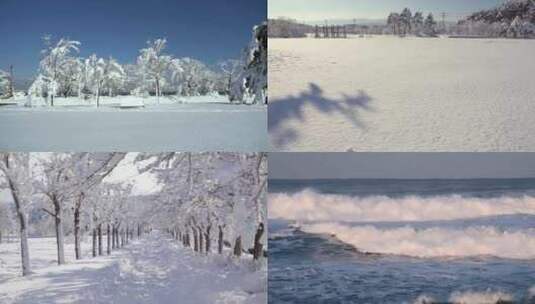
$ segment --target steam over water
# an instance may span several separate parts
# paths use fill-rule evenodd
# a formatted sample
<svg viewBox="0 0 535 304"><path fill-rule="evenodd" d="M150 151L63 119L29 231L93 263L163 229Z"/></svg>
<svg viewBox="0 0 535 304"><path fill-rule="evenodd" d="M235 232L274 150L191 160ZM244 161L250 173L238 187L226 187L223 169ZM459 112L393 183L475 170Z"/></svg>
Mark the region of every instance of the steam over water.
<svg viewBox="0 0 535 304"><path fill-rule="evenodd" d="M428 301L494 302L498 300L533 301L535 285L535 179L515 179L511 180L374 180L270 181L269 211L270 225L269 303L412 303Z"/></svg>

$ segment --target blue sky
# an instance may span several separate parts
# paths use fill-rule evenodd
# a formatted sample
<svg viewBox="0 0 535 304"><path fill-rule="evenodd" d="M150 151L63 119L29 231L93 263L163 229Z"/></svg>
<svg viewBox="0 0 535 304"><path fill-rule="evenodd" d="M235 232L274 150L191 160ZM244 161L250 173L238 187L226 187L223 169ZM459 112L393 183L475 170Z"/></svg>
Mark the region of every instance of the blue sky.
<svg viewBox="0 0 535 304"><path fill-rule="evenodd" d="M324 179L332 178L336 179L361 178L393 178L400 179L441 178L520 178L535 177L535 153L269 153L269 178L278 179Z"/></svg>
<svg viewBox="0 0 535 304"><path fill-rule="evenodd" d="M503 2L503 0L268 0L268 14L270 18L282 17L288 17L303 21L319 21L327 19L385 19L389 12L396 11L400 11L405 7L409 7L412 11L419 10L436 14L440 12L445 12L449 14L451 19L456 19L469 13L480 9L484 9L492 7Z"/></svg>
<svg viewBox="0 0 535 304"><path fill-rule="evenodd" d="M102 57L113 56L123 63L135 61L139 49L145 46L147 40L166 36L168 40L168 52L178 57L189 56L213 64L223 59L238 57L251 38L252 26L265 20L267 12L266 0L197 0L193 1L177 0L25 0L0 0L0 69L7 69L10 64L14 65L17 78L26 78L34 75L38 65L42 42L41 38L46 32L56 38L67 37L82 42L81 56L85 56L94 53Z"/></svg>

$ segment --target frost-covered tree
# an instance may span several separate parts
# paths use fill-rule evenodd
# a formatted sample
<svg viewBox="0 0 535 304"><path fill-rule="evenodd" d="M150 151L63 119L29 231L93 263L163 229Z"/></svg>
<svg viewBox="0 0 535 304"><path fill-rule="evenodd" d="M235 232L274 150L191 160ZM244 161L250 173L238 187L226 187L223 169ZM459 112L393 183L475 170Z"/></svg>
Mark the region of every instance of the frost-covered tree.
<svg viewBox="0 0 535 304"><path fill-rule="evenodd" d="M186 96L205 95L214 90L217 80L217 74L207 67L205 64L198 60L186 57L184 58L174 59L171 66L172 72L172 78L177 86L177 91L179 95Z"/></svg>
<svg viewBox="0 0 535 304"><path fill-rule="evenodd" d="M69 74L77 59L71 56L72 52L79 52L79 48L80 42L63 38L62 38L55 44L53 44L50 36L44 36L45 49L41 52L43 57L40 62L40 73L42 76L40 80L46 85L47 94L50 98L50 103L52 107L54 104L54 98L62 87L67 86L67 82L73 81Z"/></svg>
<svg viewBox="0 0 535 304"><path fill-rule="evenodd" d="M417 34L415 35L420 35L424 24L424 20L423 13L419 11L417 11L414 15L412 19L412 25L413 23L412 29L413 27L413 33Z"/></svg>
<svg viewBox="0 0 535 304"><path fill-rule="evenodd" d="M56 96L61 96L65 97L73 95L79 92L78 87L80 83L80 77L82 73L83 65L82 61L78 58L71 57L65 60L62 66L62 72L57 74L57 87Z"/></svg>
<svg viewBox="0 0 535 304"><path fill-rule="evenodd" d="M400 15L400 22L402 26L403 31L403 35L407 35L406 34L411 32L412 28L412 13L410 9L405 7Z"/></svg>
<svg viewBox="0 0 535 304"><path fill-rule="evenodd" d="M524 38L535 37L535 24L528 21L519 16L516 16L514 20L511 23L507 30L507 36L513 38Z"/></svg>
<svg viewBox="0 0 535 304"><path fill-rule="evenodd" d="M88 86L95 97L97 107L99 107L100 103L99 101L103 91L106 89L108 90L108 96L112 96L114 89L118 90L123 84L125 80L126 74L123 68L116 60L111 57L107 60L99 58L94 54L85 60L85 71L86 85Z"/></svg>
<svg viewBox="0 0 535 304"><path fill-rule="evenodd" d="M146 81L150 80L154 82L155 92L159 102L159 98L161 94L162 81L165 81L164 76L172 61L172 57L162 53L166 46L166 38L147 42L147 48L141 49L138 57L137 62L144 76Z"/></svg>
<svg viewBox="0 0 535 304"><path fill-rule="evenodd" d="M31 274L30 260L30 256L28 244L28 212L31 204L32 184L32 177L29 165L29 153L0 153L0 184L1 188L8 189L12 197L15 207L16 216L20 234L20 239L22 274L24 276Z"/></svg>
<svg viewBox="0 0 535 304"><path fill-rule="evenodd" d="M244 67L243 64L245 63L242 61L233 59L229 59L219 63L219 66L223 74L226 79L226 85L225 89L228 95L229 94L230 94L234 80L238 78L240 74Z"/></svg>
<svg viewBox="0 0 535 304"><path fill-rule="evenodd" d="M400 28L401 30L401 18L399 14L397 13L392 13L388 16L387 21L387 26L388 24L391 28L393 34L396 35L400 35L401 33Z"/></svg>
<svg viewBox="0 0 535 304"><path fill-rule="evenodd" d="M118 164L125 157L124 153L48 153L39 155L39 164L34 170L42 172L43 178L35 180L35 184L40 193L44 194L49 200L52 210L45 207L41 209L54 218L57 244L58 260L58 264L64 264L64 233L63 229L64 215L65 210L69 207L73 207L75 216L75 248L76 256L80 258L79 232L79 219L76 218L77 213L76 208L80 208L82 202L86 193L93 187L100 183Z"/></svg>
<svg viewBox="0 0 535 304"><path fill-rule="evenodd" d="M3 98L10 98L14 96L14 91L13 70L13 66L10 66L10 71L9 73L5 71L1 70L0 71L0 97Z"/></svg>
<svg viewBox="0 0 535 304"><path fill-rule="evenodd" d="M240 76L236 79L230 98L233 100L241 100L242 102L259 103L267 104L267 24L265 23L253 28L253 38L248 48L245 53L244 60L244 68Z"/></svg>
<svg viewBox="0 0 535 304"><path fill-rule="evenodd" d="M7 203L0 202L0 244L4 241L5 232L13 231L15 226L14 224L14 220L12 216L12 208L9 207Z"/></svg>
<svg viewBox="0 0 535 304"><path fill-rule="evenodd" d="M108 91L108 96L111 97L113 96L113 90L119 90L123 84L124 80L125 80L126 74L122 66L114 59L111 57L105 62L104 77L104 84Z"/></svg>
<svg viewBox="0 0 535 304"><path fill-rule="evenodd" d="M96 106L99 107L99 101L101 93L104 83L106 75L106 63L103 58L99 58L94 54L93 54L85 60L85 70L86 84L89 88L93 94L95 98Z"/></svg>
<svg viewBox="0 0 535 304"><path fill-rule="evenodd" d="M424 33L429 36L435 36L436 34L436 26L437 24L432 13L429 13L424 22Z"/></svg>

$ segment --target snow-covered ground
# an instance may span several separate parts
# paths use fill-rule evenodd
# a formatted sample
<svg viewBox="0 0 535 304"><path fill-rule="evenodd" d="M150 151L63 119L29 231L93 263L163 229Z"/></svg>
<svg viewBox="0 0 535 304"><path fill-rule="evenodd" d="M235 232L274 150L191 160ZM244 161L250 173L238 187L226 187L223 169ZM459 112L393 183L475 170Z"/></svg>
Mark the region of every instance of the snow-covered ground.
<svg viewBox="0 0 535 304"><path fill-rule="evenodd" d="M271 146L278 150L301 151L535 151L535 86L533 81L535 40L419 38L402 38L387 36L377 36L365 38L336 39L269 39L269 93L270 99L268 123Z"/></svg>
<svg viewBox="0 0 535 304"><path fill-rule="evenodd" d="M94 258L87 257L79 261L68 260L68 264L60 266L55 265L55 247L54 239L30 239L32 264L34 273L28 277L20 277L18 273L20 268L17 243L0 244L0 303L113 303L124 304L147 303L267 303L267 268L265 264L259 265L246 258L237 260L224 255L201 255L183 247L174 241L157 232L153 233L114 252L109 256ZM71 253L71 248L66 248L66 252Z"/></svg>
<svg viewBox="0 0 535 304"><path fill-rule="evenodd" d="M22 107L26 99L16 100L20 105L8 105L0 106L0 150L17 151L241 151L260 151L267 150L267 111L264 105L242 105L230 104L225 96L161 97L159 104L156 98L129 97L102 97L101 105L98 109L93 101L86 101L75 98L55 98L55 107ZM131 107L142 103L145 107Z"/></svg>

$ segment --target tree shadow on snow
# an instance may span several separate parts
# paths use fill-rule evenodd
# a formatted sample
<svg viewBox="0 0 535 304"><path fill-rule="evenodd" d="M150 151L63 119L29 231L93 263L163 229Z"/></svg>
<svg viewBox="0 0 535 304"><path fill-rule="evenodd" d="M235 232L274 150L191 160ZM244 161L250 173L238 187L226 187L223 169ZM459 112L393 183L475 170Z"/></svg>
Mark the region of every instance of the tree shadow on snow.
<svg viewBox="0 0 535 304"><path fill-rule="evenodd" d="M307 119L304 114L304 109L307 104L312 106L323 113L331 115L334 114L342 114L354 127L363 129L365 126L359 118L359 111L363 110L368 111L374 111L370 105L372 98L363 91L359 90L357 95L351 96L344 94L342 99L330 99L322 95L323 91L316 83L310 83L308 90L303 92L296 96L292 95L284 98L275 100L269 104L268 111L268 129L271 140L276 148L282 148L296 140L298 137L298 133L296 129L284 125L285 121L296 120L305 123Z"/></svg>

